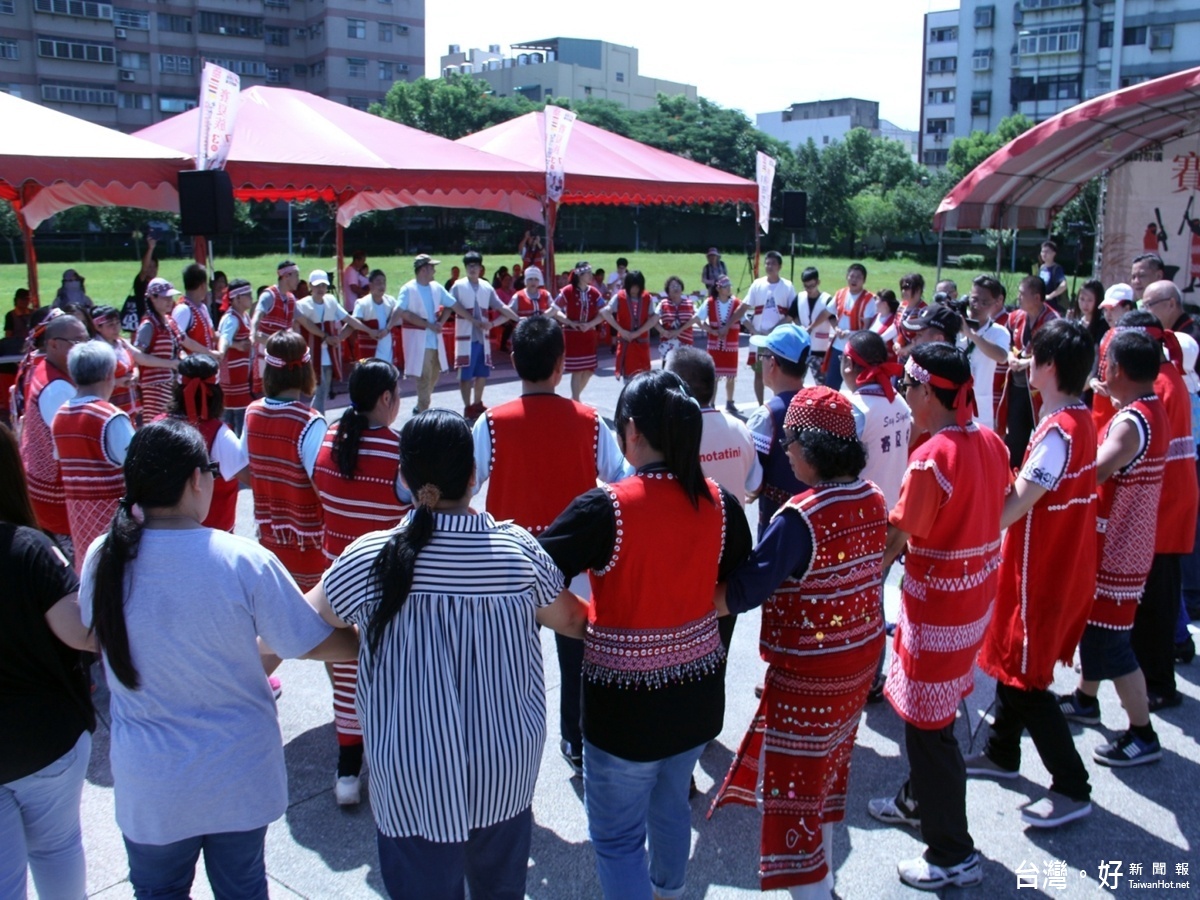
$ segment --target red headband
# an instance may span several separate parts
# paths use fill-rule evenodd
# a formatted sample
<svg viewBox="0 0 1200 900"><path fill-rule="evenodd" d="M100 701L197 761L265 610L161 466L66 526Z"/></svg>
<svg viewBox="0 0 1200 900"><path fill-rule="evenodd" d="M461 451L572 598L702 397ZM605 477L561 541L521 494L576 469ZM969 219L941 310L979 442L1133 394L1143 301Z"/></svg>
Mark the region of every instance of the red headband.
<svg viewBox="0 0 1200 900"><path fill-rule="evenodd" d="M181 385L185 408L189 421L194 424L198 422L209 418L208 407L208 398L209 392L205 386L217 384L217 376L202 378L195 376L183 376ZM197 415L197 397L199 401L200 411Z"/></svg>
<svg viewBox="0 0 1200 900"><path fill-rule="evenodd" d="M886 361L876 365L869 364L853 348L848 345L845 352L847 357L863 370L856 378L856 386L860 387L873 382L880 386L889 402L895 397L895 391L892 379L903 374L903 367L897 363Z"/></svg>
<svg viewBox="0 0 1200 900"><path fill-rule="evenodd" d="M925 369L910 356L905 366L905 372L918 383L926 384L936 388L955 391L956 393L951 409L956 412L956 422L959 427L965 427L977 413L977 409L973 389L973 377L969 377L963 384L957 384L946 378L932 373Z"/></svg>

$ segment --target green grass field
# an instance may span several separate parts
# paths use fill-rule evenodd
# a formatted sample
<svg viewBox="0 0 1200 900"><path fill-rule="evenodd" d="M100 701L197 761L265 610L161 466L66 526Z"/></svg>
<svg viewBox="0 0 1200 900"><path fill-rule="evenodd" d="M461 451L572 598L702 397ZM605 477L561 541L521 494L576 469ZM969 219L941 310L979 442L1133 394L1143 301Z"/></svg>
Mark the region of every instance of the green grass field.
<svg viewBox="0 0 1200 900"><path fill-rule="evenodd" d="M87 294L96 302L120 306L126 297L140 266L137 260L122 262L49 263L39 267L41 302L47 305L53 298L65 269L74 267L85 278ZM630 267L642 270L650 291L660 292L668 275L679 275L689 292L701 288L700 273L706 259L699 253L636 253L629 251L590 257L591 266L611 272L619 255L630 259ZM926 299L932 297L935 269L931 266L922 266L906 260L864 261L869 273L866 286L875 291L888 287L898 293L898 279L915 269L927 279ZM245 278L257 287L275 281L275 267L280 257L264 256L253 258L216 258L214 266L232 278ZM839 257L816 258L796 255L794 281L805 267L813 264L820 270L823 288L831 293L844 284L845 269L853 260ZM367 260L371 268L381 268L388 276L390 293L412 277L410 257L372 257ZM9 309L14 291L28 282L24 265L0 265L0 308ZM747 289L752 279L745 258L729 256L724 259L739 296ZM305 279L312 269L326 268L337 281L334 258L295 257ZM171 257L160 262L160 274L181 287L181 272L190 261ZM946 268L942 275L956 280L963 294L976 271ZM450 267L461 260L456 254L442 252L438 276L442 282L450 276ZM488 273L519 260L494 254L485 258ZM558 256L559 270L577 262L573 257ZM783 277L792 277L792 262L784 257Z"/></svg>

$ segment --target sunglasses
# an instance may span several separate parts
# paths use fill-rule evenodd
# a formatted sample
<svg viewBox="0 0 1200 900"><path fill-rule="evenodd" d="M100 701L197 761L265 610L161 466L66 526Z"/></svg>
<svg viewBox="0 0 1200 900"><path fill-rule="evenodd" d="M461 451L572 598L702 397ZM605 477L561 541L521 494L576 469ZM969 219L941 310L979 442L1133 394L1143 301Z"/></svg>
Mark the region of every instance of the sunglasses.
<svg viewBox="0 0 1200 900"><path fill-rule="evenodd" d="M917 382L905 379L901 379L896 385L896 392L902 397L906 397L909 389L919 385L919 382Z"/></svg>
<svg viewBox="0 0 1200 900"><path fill-rule="evenodd" d="M786 451L790 445L798 441L799 437L799 431L791 431L779 439L779 445L782 450Z"/></svg>
<svg viewBox="0 0 1200 900"><path fill-rule="evenodd" d="M201 472L210 474L215 477L219 474L220 468L220 463L214 460L211 460L206 463L198 467Z"/></svg>

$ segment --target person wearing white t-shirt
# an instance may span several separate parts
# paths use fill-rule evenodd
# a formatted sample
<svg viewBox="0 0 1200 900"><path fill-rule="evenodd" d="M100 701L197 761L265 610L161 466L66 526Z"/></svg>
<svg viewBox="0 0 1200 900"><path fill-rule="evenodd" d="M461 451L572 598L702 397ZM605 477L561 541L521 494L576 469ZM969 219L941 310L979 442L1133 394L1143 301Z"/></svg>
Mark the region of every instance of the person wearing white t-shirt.
<svg viewBox="0 0 1200 900"><path fill-rule="evenodd" d="M624 288L624 283L628 268L628 262L627 258L621 257L616 260L616 269L606 277L604 287L606 299Z"/></svg>
<svg viewBox="0 0 1200 900"><path fill-rule="evenodd" d="M977 408L977 422L995 429L994 377L998 364L1006 362L1011 343L1011 335L1006 327L993 321L1003 312L1002 290L997 280L990 276L981 275L973 280L969 301L969 316L959 339L960 348L965 350L970 362ZM972 328L971 322L978 324Z"/></svg>
<svg viewBox="0 0 1200 900"><path fill-rule="evenodd" d="M867 269L860 263L853 263L848 268L846 276L846 287L838 290L833 299L833 310L836 322L832 338L832 343L825 362L825 385L838 391L842 383L840 358L850 335L857 331L869 329L877 313L874 294L865 288Z"/></svg>
<svg viewBox="0 0 1200 900"><path fill-rule="evenodd" d="M834 323L833 298L828 293L821 290L819 271L814 267L808 267L802 271L801 279L804 290L793 303L788 313L791 319L809 332L811 344L810 363L815 375L820 372L824 357L830 346L830 340Z"/></svg>
<svg viewBox="0 0 1200 900"><path fill-rule="evenodd" d="M501 323L489 320L490 311L495 310L504 318L515 323L519 321L519 316L500 300L495 290L487 280L480 277L483 271L483 258L478 252L470 251L463 258L467 278L459 278L449 290L454 301L453 308L458 317L456 323L455 364L458 369L460 390L464 406L464 417L473 423L486 409L483 404L483 393L491 368L490 330Z"/></svg>
<svg viewBox="0 0 1200 900"><path fill-rule="evenodd" d="M716 385L715 367L709 354L691 347L679 347L668 355L665 367L683 381L692 397L699 403L704 415L700 451L700 459L702 471L724 488L743 505L756 497L761 487L763 472L750 430L739 418L713 407Z"/></svg>
<svg viewBox="0 0 1200 900"><path fill-rule="evenodd" d="M899 364L889 362L886 344L879 334L865 330L850 337L842 361L842 372L845 383L852 391L848 396L852 404L858 437L867 449L867 464L860 476L875 483L882 491L889 511L898 503L904 474L908 464L908 448L911 429L911 413L905 400L894 390L894 379L903 371Z"/></svg>
<svg viewBox="0 0 1200 900"><path fill-rule="evenodd" d="M386 327L397 307L397 300L386 292L387 284L386 274L381 270L373 270L368 283L368 292L357 300L353 306L352 315L363 324L374 323L376 329L370 333L377 340L372 356L392 363L396 358L391 330Z"/></svg>
<svg viewBox="0 0 1200 900"><path fill-rule="evenodd" d="M296 323L309 338L310 350L316 357L316 344L320 347L319 369L315 357L313 364L318 374L316 390L312 405L323 416L333 381L341 378L341 350L342 332L345 327L356 328L368 334L375 334L336 302L326 302L329 295L330 283L327 273L321 270L314 270L309 276L311 295L298 301L296 309Z"/></svg>
<svg viewBox="0 0 1200 900"><path fill-rule="evenodd" d="M796 292L791 282L781 277L782 255L776 251L768 251L763 259L766 275L753 281L742 302L753 310L750 328L750 334L766 335L786 318L796 298ZM752 347L748 363L754 370L754 389L757 402L761 406L764 401L764 390L762 366Z"/></svg>

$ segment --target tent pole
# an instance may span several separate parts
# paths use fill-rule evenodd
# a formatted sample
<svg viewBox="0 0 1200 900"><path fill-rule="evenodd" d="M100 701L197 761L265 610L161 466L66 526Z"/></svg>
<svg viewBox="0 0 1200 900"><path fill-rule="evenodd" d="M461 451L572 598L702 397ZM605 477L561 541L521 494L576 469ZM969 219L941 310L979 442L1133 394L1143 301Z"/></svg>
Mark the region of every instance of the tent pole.
<svg viewBox="0 0 1200 900"><path fill-rule="evenodd" d="M340 290L345 298L345 286L342 282L344 279L345 265L344 260L344 228L337 216L337 209L335 203L335 242L336 262L337 268L335 277ZM345 300L343 300L343 306L345 306Z"/></svg>
<svg viewBox="0 0 1200 900"><path fill-rule="evenodd" d="M1003 238L1002 229L997 229L997 242L996 249L995 274L998 278L1001 272L1002 250Z"/></svg>
<svg viewBox="0 0 1200 900"><path fill-rule="evenodd" d="M1017 247L1019 240L1019 229L1014 229L1011 253L1011 272L1016 273L1017 251Z"/></svg>
<svg viewBox="0 0 1200 900"><path fill-rule="evenodd" d="M547 200L546 215L546 259L548 271L546 275L549 282L551 295L556 296L558 290L557 286L555 252L554 234L556 226L558 204L551 200Z"/></svg>
<svg viewBox="0 0 1200 900"><path fill-rule="evenodd" d="M942 280L943 257L944 243L944 230L939 228L938 233L937 256L937 268L935 284Z"/></svg>
<svg viewBox="0 0 1200 900"><path fill-rule="evenodd" d="M24 246L28 285L31 298L31 306L35 308L40 307L38 283L37 261L34 243L33 231L29 228L23 213L20 208L16 206L15 210L21 230Z"/></svg>
<svg viewBox="0 0 1200 900"><path fill-rule="evenodd" d="M754 206L755 255L753 269L753 278L757 279L759 276L761 253L761 231L758 219L758 205L757 202Z"/></svg>

